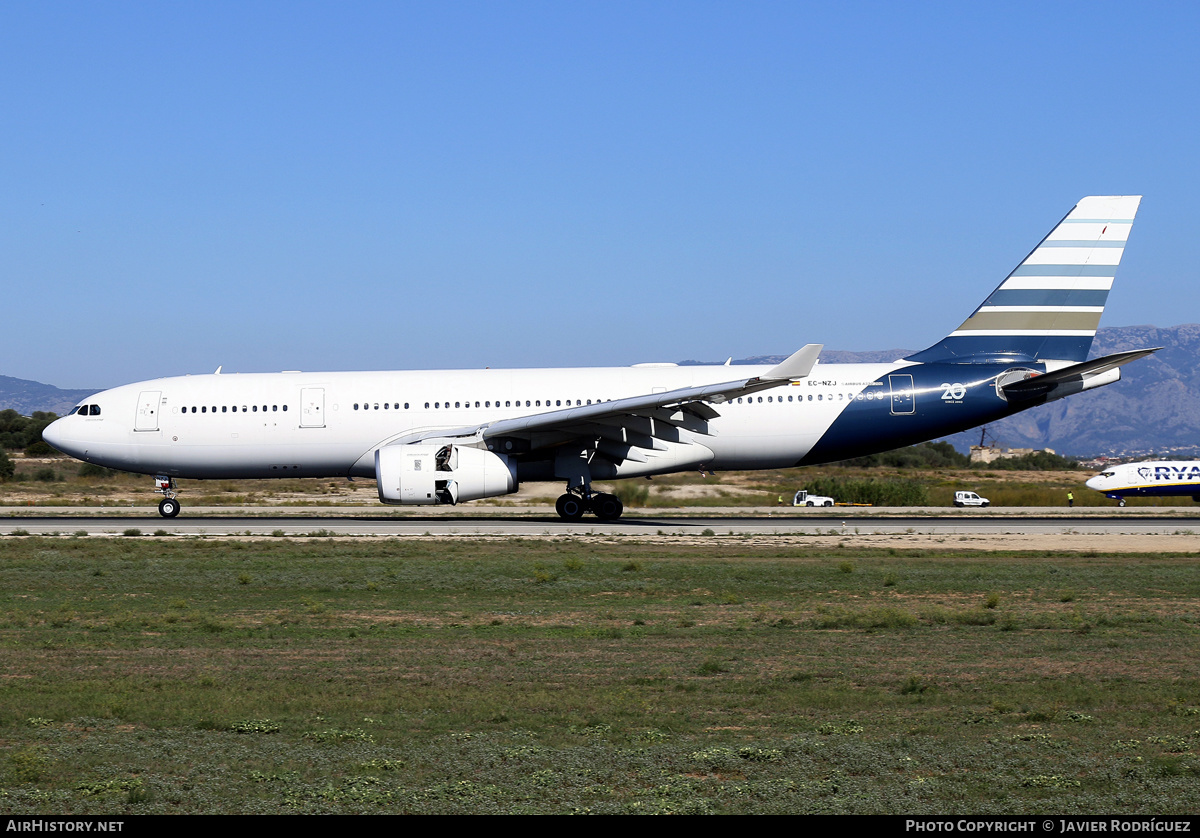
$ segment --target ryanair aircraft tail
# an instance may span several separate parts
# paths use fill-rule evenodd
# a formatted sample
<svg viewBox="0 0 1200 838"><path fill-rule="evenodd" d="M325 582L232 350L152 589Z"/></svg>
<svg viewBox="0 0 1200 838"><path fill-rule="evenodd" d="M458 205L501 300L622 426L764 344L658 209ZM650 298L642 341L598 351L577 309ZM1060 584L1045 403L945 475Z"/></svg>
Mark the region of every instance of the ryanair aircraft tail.
<svg viewBox="0 0 1200 838"><path fill-rule="evenodd" d="M1083 198L961 326L937 344L906 359L915 362L997 363L1082 362L1086 359L1142 196L1094 196Z"/></svg>

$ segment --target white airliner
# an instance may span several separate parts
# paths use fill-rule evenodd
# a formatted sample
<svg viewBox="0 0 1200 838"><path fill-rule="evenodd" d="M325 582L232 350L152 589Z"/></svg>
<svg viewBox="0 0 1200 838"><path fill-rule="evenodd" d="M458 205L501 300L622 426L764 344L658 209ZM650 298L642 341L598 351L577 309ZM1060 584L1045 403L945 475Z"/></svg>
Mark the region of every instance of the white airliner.
<svg viewBox="0 0 1200 838"><path fill-rule="evenodd" d="M1125 506L1127 497L1148 497L1191 496L1193 500L1200 501L1200 461L1153 461L1118 465L1109 467L1099 474L1085 482L1089 488L1102 492L1108 497L1119 501L1119 506Z"/></svg>
<svg viewBox="0 0 1200 838"><path fill-rule="evenodd" d="M1125 352L1089 361L1087 356L1141 196L1085 197L958 328L930 348L888 364L817 364L822 345L809 344L775 367L643 365L625 368L231 374L172 377L123 386L94 395L43 431L46 442L87 463L155 476L162 516L178 515L176 478L375 477L383 504L451 504L515 492L521 481L562 480L567 488L555 505L560 516L573 521L589 510L602 519L616 519L623 511L617 496L592 491L592 482L692 470L769 469L829 462L917 443L990 422L1036 405L1120 380L1120 367L1155 350Z"/></svg>

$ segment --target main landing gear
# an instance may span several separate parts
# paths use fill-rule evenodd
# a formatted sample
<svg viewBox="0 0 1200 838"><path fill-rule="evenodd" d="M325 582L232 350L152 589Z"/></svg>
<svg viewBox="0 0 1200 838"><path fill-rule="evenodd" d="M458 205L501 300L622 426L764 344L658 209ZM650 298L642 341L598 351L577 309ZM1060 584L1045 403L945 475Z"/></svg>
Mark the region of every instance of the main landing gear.
<svg viewBox="0 0 1200 838"><path fill-rule="evenodd" d="M167 518L173 518L178 515L181 507L176 497L177 486L174 478L159 475L155 477L155 491L164 495L164 499L159 504L158 508L161 516Z"/></svg>
<svg viewBox="0 0 1200 838"><path fill-rule="evenodd" d="M571 490L559 497L556 502L556 510L560 517L567 521L579 521L587 511L591 511L599 519L605 521L619 519L623 511L623 503L613 494L585 492L581 490Z"/></svg>

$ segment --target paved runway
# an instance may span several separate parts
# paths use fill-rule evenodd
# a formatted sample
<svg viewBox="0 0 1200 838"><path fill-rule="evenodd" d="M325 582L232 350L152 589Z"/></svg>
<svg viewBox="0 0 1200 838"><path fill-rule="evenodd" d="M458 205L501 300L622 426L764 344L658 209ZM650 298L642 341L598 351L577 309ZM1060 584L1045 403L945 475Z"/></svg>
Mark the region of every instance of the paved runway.
<svg viewBox="0 0 1200 838"><path fill-rule="evenodd" d="M152 507L135 510L76 510L41 508L34 514L11 508L0 520L0 534L121 534L135 528L143 534L214 535L461 535L537 537L579 534L636 535L713 533L743 535L796 534L817 535L922 534L944 535L1131 534L1200 534L1200 517L1183 516L1170 509L1121 510L1117 515L1107 510L1054 510L1052 515L1033 510L1003 513L966 511L955 514L906 514L908 510L852 510L836 514L754 510L760 514L708 514L687 516L630 514L616 522L601 522L590 516L571 524L552 515L524 514L516 510L465 510L457 514L420 514L330 509L294 511L284 515L266 508L186 510L176 519L162 519Z"/></svg>

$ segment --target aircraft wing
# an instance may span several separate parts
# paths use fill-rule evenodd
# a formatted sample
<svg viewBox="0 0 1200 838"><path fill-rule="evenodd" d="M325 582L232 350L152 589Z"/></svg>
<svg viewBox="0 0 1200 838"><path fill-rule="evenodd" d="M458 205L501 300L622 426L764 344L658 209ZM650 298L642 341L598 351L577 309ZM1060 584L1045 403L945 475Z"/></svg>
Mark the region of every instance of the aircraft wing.
<svg viewBox="0 0 1200 838"><path fill-rule="evenodd" d="M502 438L527 441L526 450L548 447L586 438L595 441L605 455L614 459L644 459L638 450L663 450L666 442L691 442L689 434L710 435L709 421L721 414L713 407L732 399L783 385L809 375L824 346L820 344L808 344L761 376L643 395L538 413L453 429L431 429L397 438L388 444L407 444L429 439L475 438L482 441Z"/></svg>

